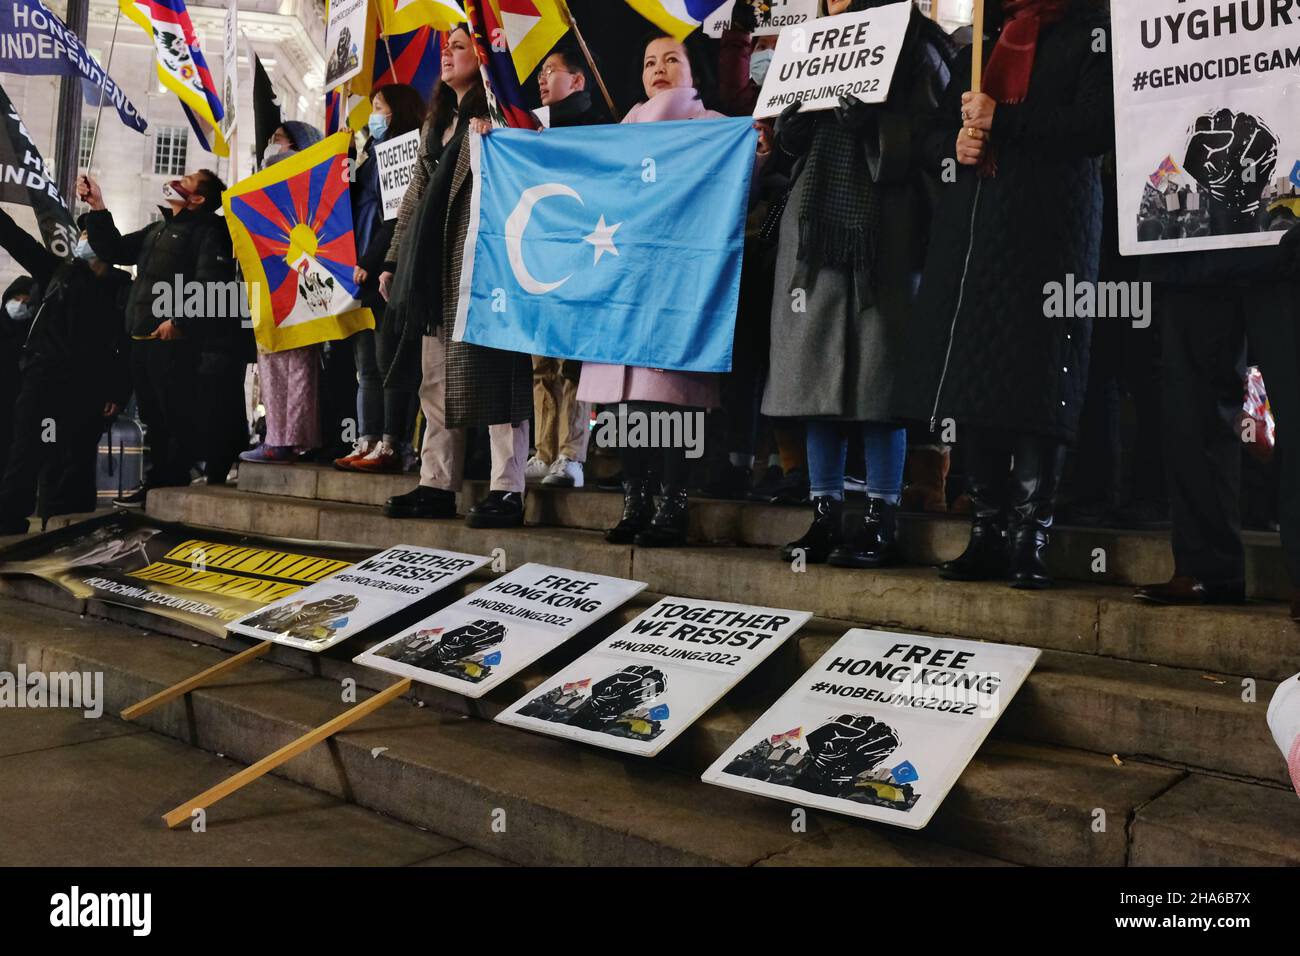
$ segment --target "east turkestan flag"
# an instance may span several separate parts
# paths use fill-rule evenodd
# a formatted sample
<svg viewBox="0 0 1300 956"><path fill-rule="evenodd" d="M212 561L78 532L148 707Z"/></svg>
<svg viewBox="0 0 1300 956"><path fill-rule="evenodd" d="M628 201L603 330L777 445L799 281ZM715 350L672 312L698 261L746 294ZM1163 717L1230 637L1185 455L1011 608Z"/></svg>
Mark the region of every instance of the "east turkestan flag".
<svg viewBox="0 0 1300 956"><path fill-rule="evenodd" d="M163 85L177 95L204 149L226 157L230 151L219 127L224 114L216 84L209 69L184 0L119 0L121 10L151 36L154 40L157 73Z"/></svg>
<svg viewBox="0 0 1300 956"><path fill-rule="evenodd" d="M358 288L353 278L357 260L346 163L351 134L344 130L245 179L223 194L223 204L235 252L249 286L249 300L255 337L263 351L280 351L347 337L374 326L373 315L357 301Z"/></svg>

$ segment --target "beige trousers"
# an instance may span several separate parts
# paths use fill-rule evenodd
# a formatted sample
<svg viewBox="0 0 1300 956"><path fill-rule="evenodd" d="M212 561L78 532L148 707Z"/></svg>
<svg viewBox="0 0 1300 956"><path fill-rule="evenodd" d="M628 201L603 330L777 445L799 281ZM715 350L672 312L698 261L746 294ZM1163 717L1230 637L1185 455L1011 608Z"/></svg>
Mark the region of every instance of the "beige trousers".
<svg viewBox="0 0 1300 956"><path fill-rule="evenodd" d="M420 485L459 493L463 480L465 441L465 429L446 427L446 347L437 336L423 336L421 356L422 376L419 394L426 425L421 452ZM491 490L523 493L525 489L524 473L530 441L530 424L526 421L517 426L502 424L489 427L491 462Z"/></svg>
<svg viewBox="0 0 1300 956"><path fill-rule="evenodd" d="M572 368L580 369L580 362L533 355L533 383L534 409L537 431L535 442L538 456L543 462L552 463L560 454L576 462L585 462L589 437L590 404L577 401L578 379Z"/></svg>

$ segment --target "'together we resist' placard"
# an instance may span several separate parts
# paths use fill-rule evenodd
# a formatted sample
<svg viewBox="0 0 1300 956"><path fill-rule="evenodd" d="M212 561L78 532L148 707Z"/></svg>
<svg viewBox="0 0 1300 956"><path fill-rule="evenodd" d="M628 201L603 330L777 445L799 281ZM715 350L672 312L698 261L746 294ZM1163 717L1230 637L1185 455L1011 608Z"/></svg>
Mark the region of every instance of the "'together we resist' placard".
<svg viewBox="0 0 1300 956"><path fill-rule="evenodd" d="M356 663L452 691L476 699L644 590L646 583L537 564L526 564L417 623L413 628L356 656Z"/></svg>
<svg viewBox="0 0 1300 956"><path fill-rule="evenodd" d="M655 756L806 623L812 613L674 597L665 597L496 717L502 723L643 756Z"/></svg>

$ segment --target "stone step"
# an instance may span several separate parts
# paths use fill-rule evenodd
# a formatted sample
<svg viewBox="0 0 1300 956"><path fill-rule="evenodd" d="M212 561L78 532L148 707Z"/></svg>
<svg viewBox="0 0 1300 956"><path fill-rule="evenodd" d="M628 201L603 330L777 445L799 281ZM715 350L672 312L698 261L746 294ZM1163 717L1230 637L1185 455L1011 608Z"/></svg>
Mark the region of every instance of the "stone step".
<svg viewBox="0 0 1300 956"><path fill-rule="evenodd" d="M1059 527L1049 557L1053 573L1063 580L1129 586L1167 579L1174 572L1168 533ZM353 504L380 506L391 496L409 491L417 482L413 475L361 475L323 466L244 463L240 468L239 489L250 493ZM803 535L810 519L806 508L692 498L690 538L698 544L734 544L774 549ZM588 488L579 490L530 486L525 505L528 524L601 531L616 523L621 513L621 495ZM899 517L900 544L908 563L928 567L957 556L966 544L969 524L964 518L903 513ZM1249 531L1245 534L1247 571L1252 597L1273 600L1289 600L1290 591L1277 534ZM467 482L458 499L462 514L487 492L486 482Z"/></svg>
<svg viewBox="0 0 1300 956"><path fill-rule="evenodd" d="M281 775L497 856L523 863L928 864L987 864L996 860L1028 864L1121 865L1141 842L1146 865L1180 864L1212 854L1222 862L1267 857L1271 863L1300 863L1300 804L1285 789L1222 779L1056 747L997 740L987 741L926 831L916 834L818 812L809 813L807 833L791 832L791 806L707 786L676 768L711 758L753 719L729 696L655 763L521 731L434 706L395 702L343 734L284 765ZM0 598L0 667L104 671L108 703L113 711L222 659L223 649ZM238 760L251 762L342 711L339 683L259 659L209 687L144 717L141 725ZM1221 829L1213 812L1198 820L1193 841L1168 839L1186 801L1163 810L1160 802L1191 779L1216 792L1226 814L1266 807L1270 816ZM211 781L175 781L175 792L159 796L157 806L181 802ZM506 811L506 833L493 832L491 823L495 809ZM1146 818L1155 832L1142 833Z"/></svg>
<svg viewBox="0 0 1300 956"><path fill-rule="evenodd" d="M798 574L767 550L735 547L723 548L642 549L607 544L597 532L543 527L500 530L471 530L463 522L385 519L374 507L195 486L151 492L149 514L161 519L292 538L349 542L381 548L400 542L490 555L498 548L511 568L531 560L646 581L652 592L807 610L833 621L1004 642L1269 681L1282 680L1300 670L1300 634L1283 604L1255 602L1239 607L1163 608L1136 603L1126 587L1067 583L1046 592L1019 591L1000 584L946 582L924 567L862 572L816 565Z"/></svg>

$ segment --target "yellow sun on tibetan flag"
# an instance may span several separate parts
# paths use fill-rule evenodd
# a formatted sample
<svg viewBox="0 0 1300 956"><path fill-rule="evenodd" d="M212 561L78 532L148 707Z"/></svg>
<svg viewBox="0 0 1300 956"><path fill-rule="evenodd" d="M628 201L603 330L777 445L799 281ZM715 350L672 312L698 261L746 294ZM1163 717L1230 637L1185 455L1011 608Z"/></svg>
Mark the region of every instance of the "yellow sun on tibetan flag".
<svg viewBox="0 0 1300 956"><path fill-rule="evenodd" d="M533 72L555 45L570 29L570 16L565 0L489 0L505 33L505 38L519 78L522 82Z"/></svg>
<svg viewBox="0 0 1300 956"><path fill-rule="evenodd" d="M342 131L243 180L223 194L223 205L235 252L247 282L255 337L261 350L274 352L343 338L374 326L373 314L357 301L358 288L354 280L357 258L346 162L351 133Z"/></svg>
<svg viewBox="0 0 1300 956"><path fill-rule="evenodd" d="M392 35L410 32L425 26L431 26L440 31L450 30L455 24L465 22L469 19L458 0L377 0L385 35Z"/></svg>

